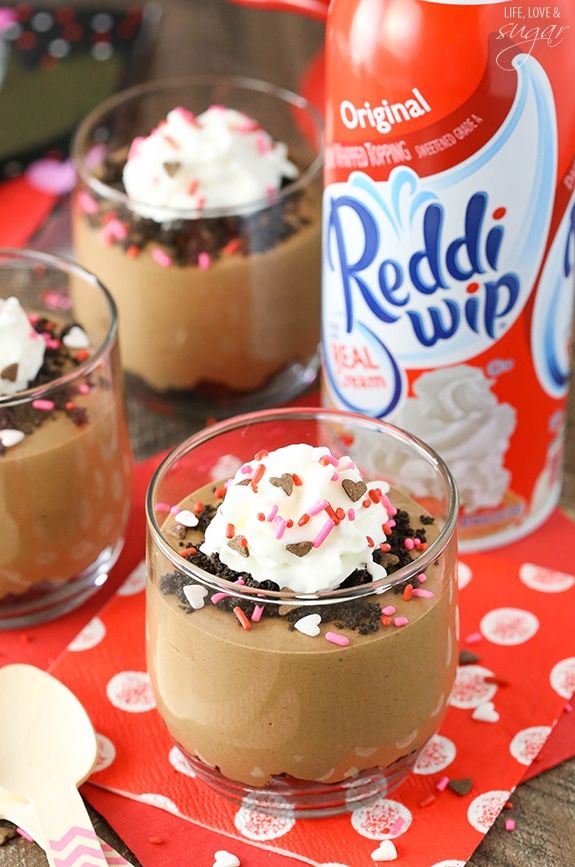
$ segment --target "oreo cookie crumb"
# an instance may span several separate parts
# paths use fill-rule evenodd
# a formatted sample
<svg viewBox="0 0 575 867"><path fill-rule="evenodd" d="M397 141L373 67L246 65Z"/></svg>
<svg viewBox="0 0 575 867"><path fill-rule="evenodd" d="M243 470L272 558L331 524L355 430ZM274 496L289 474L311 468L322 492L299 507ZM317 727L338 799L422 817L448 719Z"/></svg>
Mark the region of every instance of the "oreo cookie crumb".
<svg viewBox="0 0 575 867"><path fill-rule="evenodd" d="M363 635L378 631L381 627L381 606L377 603L361 599L324 606L288 606L287 615L278 605L261 603L264 607L262 617L276 617L283 616L290 630L294 630L294 625L297 620L309 614L319 614L323 623L333 623L337 629L349 629ZM391 550L383 553L378 547L373 551L373 561L385 567L388 575L413 562L413 558L404 545L405 538L419 538L422 542L426 541L425 528L412 528L409 513L399 509L395 517L396 524L387 540ZM281 587L271 579L257 581L248 572L236 572L221 561L218 554L207 555L194 545L194 549L184 557L187 561L207 572L232 583L242 579L242 586L250 589L279 592ZM178 571L161 576L159 586L162 593L176 596L180 603L180 608L187 613L194 613L182 590L189 582L189 578ZM237 595L231 595L219 600L215 605L222 611L231 612L238 606L250 619L256 604ZM367 569L356 569L340 584L338 590L367 585L374 580ZM204 532L216 512L216 506L206 505L198 516L198 524L194 529ZM393 588L395 592L403 592L407 584L411 584L413 580L408 578ZM216 591L210 590L207 599L211 600ZM174 535L174 527L169 532Z"/></svg>

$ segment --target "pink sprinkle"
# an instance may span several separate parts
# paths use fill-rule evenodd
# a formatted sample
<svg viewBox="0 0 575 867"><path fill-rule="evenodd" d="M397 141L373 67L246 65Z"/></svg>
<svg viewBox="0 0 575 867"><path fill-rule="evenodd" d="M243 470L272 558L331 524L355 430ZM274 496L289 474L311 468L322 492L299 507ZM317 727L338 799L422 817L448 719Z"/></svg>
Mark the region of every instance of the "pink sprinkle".
<svg viewBox="0 0 575 867"><path fill-rule="evenodd" d="M505 830L509 832L513 832L515 830L516 826L515 820L511 819L506 819L505 822Z"/></svg>
<svg viewBox="0 0 575 867"><path fill-rule="evenodd" d="M39 321L39 314L32 313L28 313L28 318L31 324L34 325ZM33 334L36 332L32 332Z"/></svg>
<svg viewBox="0 0 575 867"><path fill-rule="evenodd" d="M170 509L170 513L174 515L178 514L180 510L181 509L177 506L171 506Z"/></svg>
<svg viewBox="0 0 575 867"><path fill-rule="evenodd" d="M172 262L172 258L163 250L161 248L155 247L151 252L151 256L154 261L162 267L167 267L171 266Z"/></svg>
<svg viewBox="0 0 575 867"><path fill-rule="evenodd" d="M405 823L405 819L399 815L390 827L389 832L390 836L395 836L399 834Z"/></svg>
<svg viewBox="0 0 575 867"><path fill-rule="evenodd" d="M349 460L347 464L344 465L340 462L346 458L341 458L339 462L338 463L338 468L340 471L344 471L351 470L355 469L355 465L353 461Z"/></svg>
<svg viewBox="0 0 575 867"><path fill-rule="evenodd" d="M278 505L276 504L275 503L267 516L266 520L270 522L273 521L278 511Z"/></svg>
<svg viewBox="0 0 575 867"><path fill-rule="evenodd" d="M325 633L325 638L330 642L343 647L349 645L350 641L348 637L334 632L329 631Z"/></svg>
<svg viewBox="0 0 575 867"><path fill-rule="evenodd" d="M26 831L19 827L17 827L16 830L19 835L23 838L29 842L34 842L33 838L29 835Z"/></svg>
<svg viewBox="0 0 575 867"><path fill-rule="evenodd" d="M320 513L322 511L330 504L328 502L325 498L316 502L311 508L307 509L307 513L310 517Z"/></svg>
<svg viewBox="0 0 575 867"><path fill-rule="evenodd" d="M351 521L355 520L356 514L354 509L353 508L349 508L347 512L348 519Z"/></svg>
<svg viewBox="0 0 575 867"><path fill-rule="evenodd" d="M35 409L48 412L54 410L55 404L52 400L42 399L38 399L33 401L32 400L32 405Z"/></svg>
<svg viewBox="0 0 575 867"><path fill-rule="evenodd" d="M449 783L449 778L446 774L440 778L436 785L436 789L441 792L445 790L447 787Z"/></svg>
<svg viewBox="0 0 575 867"><path fill-rule="evenodd" d="M270 148L269 140L263 135L259 135L256 139L256 144L258 151L260 155L264 155L269 152Z"/></svg>
<svg viewBox="0 0 575 867"><path fill-rule="evenodd" d="M89 394L91 390L90 386L86 383L83 383L78 386L78 391L81 395L85 395Z"/></svg>
<svg viewBox="0 0 575 867"><path fill-rule="evenodd" d="M217 603L225 598L227 598L232 594L229 594L225 592L217 592L219 593L215 593L212 597L211 600L213 604L217 604Z"/></svg>
<svg viewBox="0 0 575 867"><path fill-rule="evenodd" d="M396 526L396 522L393 520L389 520L387 523L390 529Z"/></svg>
<svg viewBox="0 0 575 867"><path fill-rule="evenodd" d="M338 461L338 460L328 453L327 455L322 455L320 459L320 462L322 462L327 465L327 464L331 464L332 466L337 467L339 462Z"/></svg>
<svg viewBox="0 0 575 867"><path fill-rule="evenodd" d="M58 349L60 345L60 341L56 339L48 339L50 340L46 340L46 347L49 349L53 350Z"/></svg>
<svg viewBox="0 0 575 867"><path fill-rule="evenodd" d="M415 546L413 539L408 537L404 541L404 547L409 551L413 550Z"/></svg>
<svg viewBox="0 0 575 867"><path fill-rule="evenodd" d="M569 713L573 711L573 707L571 703L569 702L567 702L564 706L564 711Z"/></svg>
<svg viewBox="0 0 575 867"><path fill-rule="evenodd" d="M382 608L382 613L386 616L391 616L395 614L396 610L395 606L391 605L389 605Z"/></svg>
<svg viewBox="0 0 575 867"><path fill-rule="evenodd" d="M331 519L328 519L323 526L313 541L313 547L317 548L321 546L329 534L335 526L335 522Z"/></svg>
<svg viewBox="0 0 575 867"><path fill-rule="evenodd" d="M155 506L155 510L159 512L165 513L169 513L171 510L171 508L169 504L165 502L158 502Z"/></svg>
<svg viewBox="0 0 575 867"><path fill-rule="evenodd" d="M331 481L335 482L335 481L339 480L340 477L338 473L337 472L333 474L331 478Z"/></svg>
<svg viewBox="0 0 575 867"><path fill-rule="evenodd" d="M276 520L276 525L275 538L278 539L282 538L286 528L286 521L278 515L275 520Z"/></svg>
<svg viewBox="0 0 575 867"><path fill-rule="evenodd" d="M239 577L235 583L237 585L245 585L245 579Z"/></svg>
<svg viewBox="0 0 575 867"><path fill-rule="evenodd" d="M264 611L264 606L260 605L255 605L251 617L251 622L259 622L261 618Z"/></svg>
<svg viewBox="0 0 575 867"><path fill-rule="evenodd" d="M427 581L427 577L425 573L422 573L417 576L417 581L420 583L424 583Z"/></svg>
<svg viewBox="0 0 575 867"><path fill-rule="evenodd" d="M212 261L210 255L205 251L203 251L198 254L198 267L202 270L207 270L210 268Z"/></svg>
<svg viewBox="0 0 575 867"><path fill-rule="evenodd" d="M96 201L89 193L82 189L77 196L78 205L83 212L90 215L96 213L98 210L98 206Z"/></svg>
<svg viewBox="0 0 575 867"><path fill-rule="evenodd" d="M468 635L463 641L467 644L474 644L478 643L482 640L482 636L480 632L475 632Z"/></svg>
<svg viewBox="0 0 575 867"><path fill-rule="evenodd" d="M249 474L252 470L252 468L250 464L245 464L240 468L240 472L245 475Z"/></svg>
<svg viewBox="0 0 575 867"><path fill-rule="evenodd" d="M128 154L128 159L132 159L133 157L137 157L139 151L142 144L145 140L145 137L139 136L134 138L131 144Z"/></svg>
<svg viewBox="0 0 575 867"><path fill-rule="evenodd" d="M416 597L424 598L429 599L434 597L434 592L425 589L419 588L418 589L414 589L412 595Z"/></svg>
<svg viewBox="0 0 575 867"><path fill-rule="evenodd" d="M111 236L117 240L125 240L128 235L128 229L126 225L118 219L112 219L106 224L105 228L107 232L111 234Z"/></svg>
<svg viewBox="0 0 575 867"><path fill-rule="evenodd" d="M392 505L389 506L388 512L390 517L394 517L397 513L398 510ZM393 525L394 527L395 525L395 521Z"/></svg>
<svg viewBox="0 0 575 867"><path fill-rule="evenodd" d="M192 112L187 109L183 107L177 107L172 111L179 115L187 122L195 126L197 125L196 117Z"/></svg>
<svg viewBox="0 0 575 867"><path fill-rule="evenodd" d="M402 627L408 624L409 622L408 618L407 618L403 616L399 616L394 619L394 625L397 627Z"/></svg>

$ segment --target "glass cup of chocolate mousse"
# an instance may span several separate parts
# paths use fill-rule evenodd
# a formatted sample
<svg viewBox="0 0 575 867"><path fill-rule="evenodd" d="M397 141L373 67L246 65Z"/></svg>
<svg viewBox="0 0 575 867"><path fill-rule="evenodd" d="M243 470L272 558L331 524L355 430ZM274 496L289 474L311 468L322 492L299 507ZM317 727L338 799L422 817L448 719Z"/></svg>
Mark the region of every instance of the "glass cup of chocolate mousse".
<svg viewBox="0 0 575 867"><path fill-rule="evenodd" d="M131 458L124 411L118 347L116 307L110 295L94 276L72 263L45 254L0 248L0 629L16 627L50 619L73 609L103 585L122 547L130 500Z"/></svg>
<svg viewBox="0 0 575 867"><path fill-rule="evenodd" d="M444 462L422 442L383 422L333 410L283 409L244 415L205 429L176 448L157 470L148 492L147 660L158 709L168 731L198 777L224 795L263 810L315 816L348 810L392 790L406 777L423 746L438 729L447 706L457 663L456 608L456 487ZM411 498L411 480L420 478L422 468L437 481L435 497L424 504Z"/></svg>
<svg viewBox="0 0 575 867"><path fill-rule="evenodd" d="M114 296L119 309L122 355L128 386L151 407L167 413L184 412L203 418L270 406L291 398L315 380L320 330L321 120L304 98L269 84L249 79L206 75L138 86L108 100L88 116L78 131L72 151L78 175L73 212L74 248L78 261L101 277Z"/></svg>

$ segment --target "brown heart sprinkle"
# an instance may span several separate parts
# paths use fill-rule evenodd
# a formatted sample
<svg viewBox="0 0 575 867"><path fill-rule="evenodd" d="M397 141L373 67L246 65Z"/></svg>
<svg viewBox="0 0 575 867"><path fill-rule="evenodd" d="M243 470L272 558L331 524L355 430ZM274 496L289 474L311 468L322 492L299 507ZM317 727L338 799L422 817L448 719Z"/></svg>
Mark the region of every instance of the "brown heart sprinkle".
<svg viewBox="0 0 575 867"><path fill-rule="evenodd" d="M459 665L468 665L476 663L479 661L480 657L472 652L466 649L462 649L459 653Z"/></svg>
<svg viewBox="0 0 575 867"><path fill-rule="evenodd" d="M16 380L18 372L18 363L13 363L6 366L0 373L0 378L10 382L14 382Z"/></svg>
<svg viewBox="0 0 575 867"><path fill-rule="evenodd" d="M177 173L181 167L181 163L176 161L171 162L167 162L163 163L163 167L166 173L169 177L173 177Z"/></svg>
<svg viewBox="0 0 575 867"><path fill-rule="evenodd" d="M247 478L236 483L236 486L246 486L251 484L251 479Z"/></svg>
<svg viewBox="0 0 575 867"><path fill-rule="evenodd" d="M269 480L272 485L282 488L288 497L291 495L293 491L294 483L292 475L288 473L284 473L279 477L271 477Z"/></svg>
<svg viewBox="0 0 575 867"><path fill-rule="evenodd" d="M473 785L473 780L470 778L463 778L461 779L451 779L448 784L448 788L450 789L460 796L464 796L469 793Z"/></svg>
<svg viewBox="0 0 575 867"><path fill-rule="evenodd" d="M289 544L285 546L288 551L293 554L299 557L303 557L311 551L313 547L313 543L309 541L301 541L303 542Z"/></svg>
<svg viewBox="0 0 575 867"><path fill-rule="evenodd" d="M362 481L355 482L350 479L344 479L342 482L342 486L347 496L355 503L363 497L367 490L366 484Z"/></svg>
<svg viewBox="0 0 575 867"><path fill-rule="evenodd" d="M239 553L241 556L246 558L249 557L249 549L245 537L241 535L236 535L228 541L228 546Z"/></svg>

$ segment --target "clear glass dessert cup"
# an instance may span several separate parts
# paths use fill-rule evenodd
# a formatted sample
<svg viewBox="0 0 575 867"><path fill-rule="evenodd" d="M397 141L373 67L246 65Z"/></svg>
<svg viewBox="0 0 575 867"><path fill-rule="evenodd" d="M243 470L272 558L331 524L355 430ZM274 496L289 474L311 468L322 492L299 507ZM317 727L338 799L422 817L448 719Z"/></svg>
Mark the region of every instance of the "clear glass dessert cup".
<svg viewBox="0 0 575 867"><path fill-rule="evenodd" d="M197 776L223 795L264 811L316 817L346 811L393 790L405 779L426 742L438 730L448 702L457 663L456 608L456 487L444 462L422 442L386 423L349 413L320 409L284 409L250 414L222 422L191 437L170 454L156 472L148 492L147 661L159 714ZM184 530L172 520L179 510L201 515L207 503L223 495L222 484L262 449L271 450L294 443L328 446L336 459L348 454L366 479L390 482L390 499L419 525L419 556L385 577L355 586L304 594L247 585L207 572L187 559L201 526ZM422 466L437 478L440 495L422 505L409 499L411 477L417 479ZM301 619L315 613L303 633Z"/></svg>
<svg viewBox="0 0 575 867"><path fill-rule="evenodd" d="M320 269L322 136L320 115L302 97L268 83L237 77L205 75L137 86L105 102L85 119L74 140L73 155L78 177L73 210L74 250L79 263L96 272L110 289L119 308L122 356L128 387L152 408L169 415L177 411L202 418L262 408L286 401L309 386L317 375L320 328ZM153 219L140 216L143 203L127 197L120 179L130 144L137 136L146 136L176 106L198 114L214 104L237 109L255 120L274 140L286 143L288 158L297 165L300 174L260 200L241 206L195 209L155 208Z"/></svg>
<svg viewBox="0 0 575 867"><path fill-rule="evenodd" d="M47 346L39 376L26 389L0 396L0 629L19 627L54 618L78 606L103 585L122 548L130 501L131 455L124 411L115 304L106 289L93 275L72 263L46 254L0 248L0 300L15 297L42 330ZM56 347L64 345L58 338L75 325L81 326L67 337L70 355L63 363Z"/></svg>

